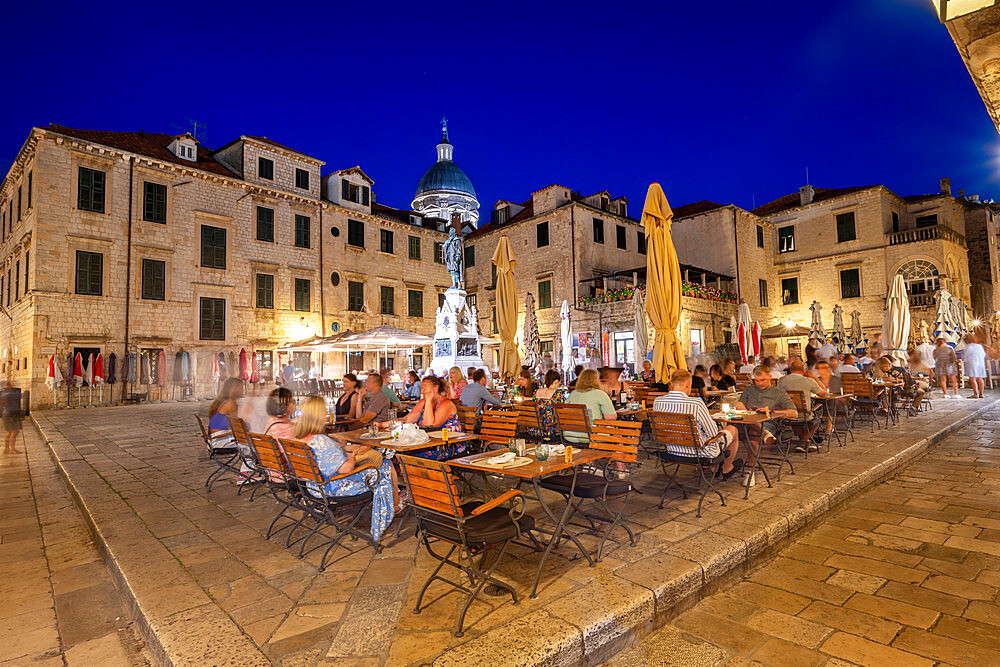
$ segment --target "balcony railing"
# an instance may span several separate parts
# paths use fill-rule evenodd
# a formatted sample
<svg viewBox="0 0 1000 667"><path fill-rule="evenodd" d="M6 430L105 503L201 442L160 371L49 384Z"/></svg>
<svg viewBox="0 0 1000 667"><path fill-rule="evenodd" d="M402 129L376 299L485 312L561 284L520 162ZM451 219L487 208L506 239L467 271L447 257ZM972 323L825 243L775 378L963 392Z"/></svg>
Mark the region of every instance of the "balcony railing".
<svg viewBox="0 0 1000 667"><path fill-rule="evenodd" d="M731 292L688 282L682 282L681 287L682 296L685 296L729 303L737 303L737 295ZM616 289L601 291L593 296L580 296L578 300L578 306L583 307L594 304L607 303L629 300L633 298L635 288L631 285ZM640 289L645 296L645 286L641 286Z"/></svg>
<svg viewBox="0 0 1000 667"><path fill-rule="evenodd" d="M964 236L946 226L939 224L931 226L889 233L889 245L892 246L925 241L938 240L948 240L965 247L966 243Z"/></svg>
<svg viewBox="0 0 1000 667"><path fill-rule="evenodd" d="M910 307L931 307L935 306L935 294L909 294L909 303Z"/></svg>

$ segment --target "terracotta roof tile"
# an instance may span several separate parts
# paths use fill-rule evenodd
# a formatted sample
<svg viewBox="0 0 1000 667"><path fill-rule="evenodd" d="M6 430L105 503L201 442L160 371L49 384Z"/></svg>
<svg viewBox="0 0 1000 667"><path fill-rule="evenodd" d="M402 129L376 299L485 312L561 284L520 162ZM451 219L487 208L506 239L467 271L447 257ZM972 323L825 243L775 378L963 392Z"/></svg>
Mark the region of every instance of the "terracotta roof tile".
<svg viewBox="0 0 1000 667"><path fill-rule="evenodd" d="M231 178L240 177L213 158L215 152L201 145L198 149L196 162L177 157L166 148L174 140L174 136L162 133L130 132L74 129L51 123L47 130L86 141L142 155L166 162L192 167Z"/></svg>
<svg viewBox="0 0 1000 667"><path fill-rule="evenodd" d="M778 213L792 208L796 208L800 206L799 192L794 192L755 208L751 212L757 215L764 217ZM842 188L814 188L814 194L813 203L826 200L882 186L876 185Z"/></svg>
<svg viewBox="0 0 1000 667"><path fill-rule="evenodd" d="M679 218L692 216L696 215L727 206L727 205L707 200L699 201L673 208L673 215L675 219Z"/></svg>

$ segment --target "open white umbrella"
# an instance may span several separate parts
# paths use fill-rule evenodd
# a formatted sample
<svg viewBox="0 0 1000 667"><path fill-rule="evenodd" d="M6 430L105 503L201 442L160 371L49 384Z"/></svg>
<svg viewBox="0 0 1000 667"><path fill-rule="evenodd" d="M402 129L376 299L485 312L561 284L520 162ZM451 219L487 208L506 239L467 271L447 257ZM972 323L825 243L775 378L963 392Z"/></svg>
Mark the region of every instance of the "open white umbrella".
<svg viewBox="0 0 1000 667"><path fill-rule="evenodd" d="M848 342L848 337L844 326L843 317L843 311L839 304L834 306L832 311L833 317L833 326L831 334L832 342L840 353L846 353L849 347Z"/></svg>
<svg viewBox="0 0 1000 667"><path fill-rule="evenodd" d="M560 327L562 356L561 365L563 373L563 382L567 385L572 378L570 376L574 367L572 351L572 319L571 310L567 300L563 300L560 312Z"/></svg>
<svg viewBox="0 0 1000 667"><path fill-rule="evenodd" d="M635 373L637 377L642 367L642 360L645 360L648 350L648 336L646 319L645 314L645 299L642 290L636 285L632 299L634 314L634 337Z"/></svg>
<svg viewBox="0 0 1000 667"><path fill-rule="evenodd" d="M540 360L540 345L537 320L535 312L534 299L533 295L529 292L526 297L525 308L525 315L523 329L523 345L525 350L525 354L523 364L533 369L537 366Z"/></svg>
<svg viewBox="0 0 1000 667"><path fill-rule="evenodd" d="M809 338L817 340L821 344L826 343L826 334L824 326L822 322L821 313L822 306L814 300L810 306L810 310L812 313Z"/></svg>
<svg viewBox="0 0 1000 667"><path fill-rule="evenodd" d="M906 350L910 331L910 316L905 283L902 275L897 273L894 277L887 297L882 330L882 343L884 350L893 361L895 365L906 366L907 362Z"/></svg>

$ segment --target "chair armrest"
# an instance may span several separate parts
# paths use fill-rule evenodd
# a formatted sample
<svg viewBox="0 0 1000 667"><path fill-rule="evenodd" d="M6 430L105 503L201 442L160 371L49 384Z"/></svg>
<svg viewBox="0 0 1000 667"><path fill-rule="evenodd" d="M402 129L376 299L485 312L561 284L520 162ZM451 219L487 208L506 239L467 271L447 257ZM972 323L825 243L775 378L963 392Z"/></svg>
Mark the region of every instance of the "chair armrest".
<svg viewBox="0 0 1000 667"><path fill-rule="evenodd" d="M724 430L720 430L715 436L713 436L701 444L701 448L709 444L718 439L723 438L726 432Z"/></svg>
<svg viewBox="0 0 1000 667"><path fill-rule="evenodd" d="M355 469L348 473L340 474L328 477L325 482L335 481L355 474L362 471L369 470L374 470L379 471L379 466L371 464L355 468Z"/></svg>
<svg viewBox="0 0 1000 667"><path fill-rule="evenodd" d="M220 437L228 436L232 436L233 434L232 430L226 430L222 431L214 431L209 433L209 439L213 440Z"/></svg>
<svg viewBox="0 0 1000 667"><path fill-rule="evenodd" d="M523 495L523 491L516 489L511 489L474 509L471 513L474 517L484 513L517 496Z"/></svg>

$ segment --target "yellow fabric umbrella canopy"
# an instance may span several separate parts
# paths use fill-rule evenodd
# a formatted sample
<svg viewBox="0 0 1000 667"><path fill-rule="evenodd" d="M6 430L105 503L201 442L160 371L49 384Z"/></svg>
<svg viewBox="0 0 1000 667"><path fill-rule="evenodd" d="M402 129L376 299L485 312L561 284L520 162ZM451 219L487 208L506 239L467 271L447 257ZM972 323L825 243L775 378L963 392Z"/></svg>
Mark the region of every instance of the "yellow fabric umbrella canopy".
<svg viewBox="0 0 1000 667"><path fill-rule="evenodd" d="M516 377L520 371L520 357L514 340L517 330L517 296L513 273L516 264L507 235L502 235L491 261L497 268L496 294L497 320L498 330L501 343L499 353L499 371L502 378Z"/></svg>
<svg viewBox="0 0 1000 667"><path fill-rule="evenodd" d="M677 255L672 241L671 232L673 213L660 185L654 182L648 189L641 218L647 240L647 273L645 311L654 330L654 341L652 365L658 381L667 382L675 369L686 369L686 364L677 333L681 312L681 275Z"/></svg>

